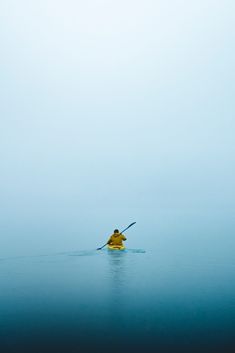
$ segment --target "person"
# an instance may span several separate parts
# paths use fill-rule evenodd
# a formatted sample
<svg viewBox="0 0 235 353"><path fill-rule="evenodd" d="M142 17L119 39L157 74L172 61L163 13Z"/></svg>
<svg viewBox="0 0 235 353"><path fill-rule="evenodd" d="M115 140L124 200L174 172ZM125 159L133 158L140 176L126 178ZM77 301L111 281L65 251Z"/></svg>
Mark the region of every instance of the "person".
<svg viewBox="0 0 235 353"><path fill-rule="evenodd" d="M123 246L123 241L126 241L126 237L121 233L120 234L118 229L115 229L113 234L112 234L107 242L108 245L114 245Z"/></svg>

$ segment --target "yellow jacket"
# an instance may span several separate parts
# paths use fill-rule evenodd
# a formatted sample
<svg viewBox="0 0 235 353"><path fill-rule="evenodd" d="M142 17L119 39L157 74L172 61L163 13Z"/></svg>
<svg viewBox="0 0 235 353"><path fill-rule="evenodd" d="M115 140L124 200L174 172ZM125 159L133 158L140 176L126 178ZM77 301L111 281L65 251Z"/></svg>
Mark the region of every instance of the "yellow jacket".
<svg viewBox="0 0 235 353"><path fill-rule="evenodd" d="M114 245L123 245L122 241L125 241L126 239L126 238L123 234L119 233L113 233L110 237L107 243L107 244Z"/></svg>

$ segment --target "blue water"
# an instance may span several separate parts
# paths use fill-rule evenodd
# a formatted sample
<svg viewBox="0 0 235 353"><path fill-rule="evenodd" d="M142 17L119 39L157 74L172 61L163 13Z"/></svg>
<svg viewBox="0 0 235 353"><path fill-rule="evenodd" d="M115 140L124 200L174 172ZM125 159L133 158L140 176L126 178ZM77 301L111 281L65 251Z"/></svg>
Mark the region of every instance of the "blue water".
<svg viewBox="0 0 235 353"><path fill-rule="evenodd" d="M234 240L230 232L223 227L214 229L205 226L203 235L198 232L185 235L173 232L155 241L143 241L143 248L128 248L127 242L127 250L120 252L109 251L105 249L98 251L94 248L82 249L60 252L50 252L34 256L9 256L0 258L0 351L4 353L13 352L32 352L36 353L55 352L144 352L235 352L234 328L235 324Z"/></svg>

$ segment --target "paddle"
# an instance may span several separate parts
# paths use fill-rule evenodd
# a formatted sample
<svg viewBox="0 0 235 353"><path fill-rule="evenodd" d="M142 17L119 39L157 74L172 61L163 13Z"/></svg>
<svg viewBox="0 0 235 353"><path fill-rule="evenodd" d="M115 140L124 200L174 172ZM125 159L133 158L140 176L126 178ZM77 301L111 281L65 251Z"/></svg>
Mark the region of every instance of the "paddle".
<svg viewBox="0 0 235 353"><path fill-rule="evenodd" d="M135 222L132 223L126 228L122 231L119 233L121 234L129 228L135 224L137 223ZM103 247L97 248L97 250L101 250L103 248L107 245L107 243L102 246Z"/></svg>

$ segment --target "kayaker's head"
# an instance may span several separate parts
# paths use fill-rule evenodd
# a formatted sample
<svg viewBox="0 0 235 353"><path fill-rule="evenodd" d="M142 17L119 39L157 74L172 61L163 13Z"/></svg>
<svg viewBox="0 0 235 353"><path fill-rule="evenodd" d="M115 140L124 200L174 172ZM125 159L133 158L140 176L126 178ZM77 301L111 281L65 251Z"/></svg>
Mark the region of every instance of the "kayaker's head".
<svg viewBox="0 0 235 353"><path fill-rule="evenodd" d="M119 233L119 231L120 230L116 229L114 230L114 234Z"/></svg>

